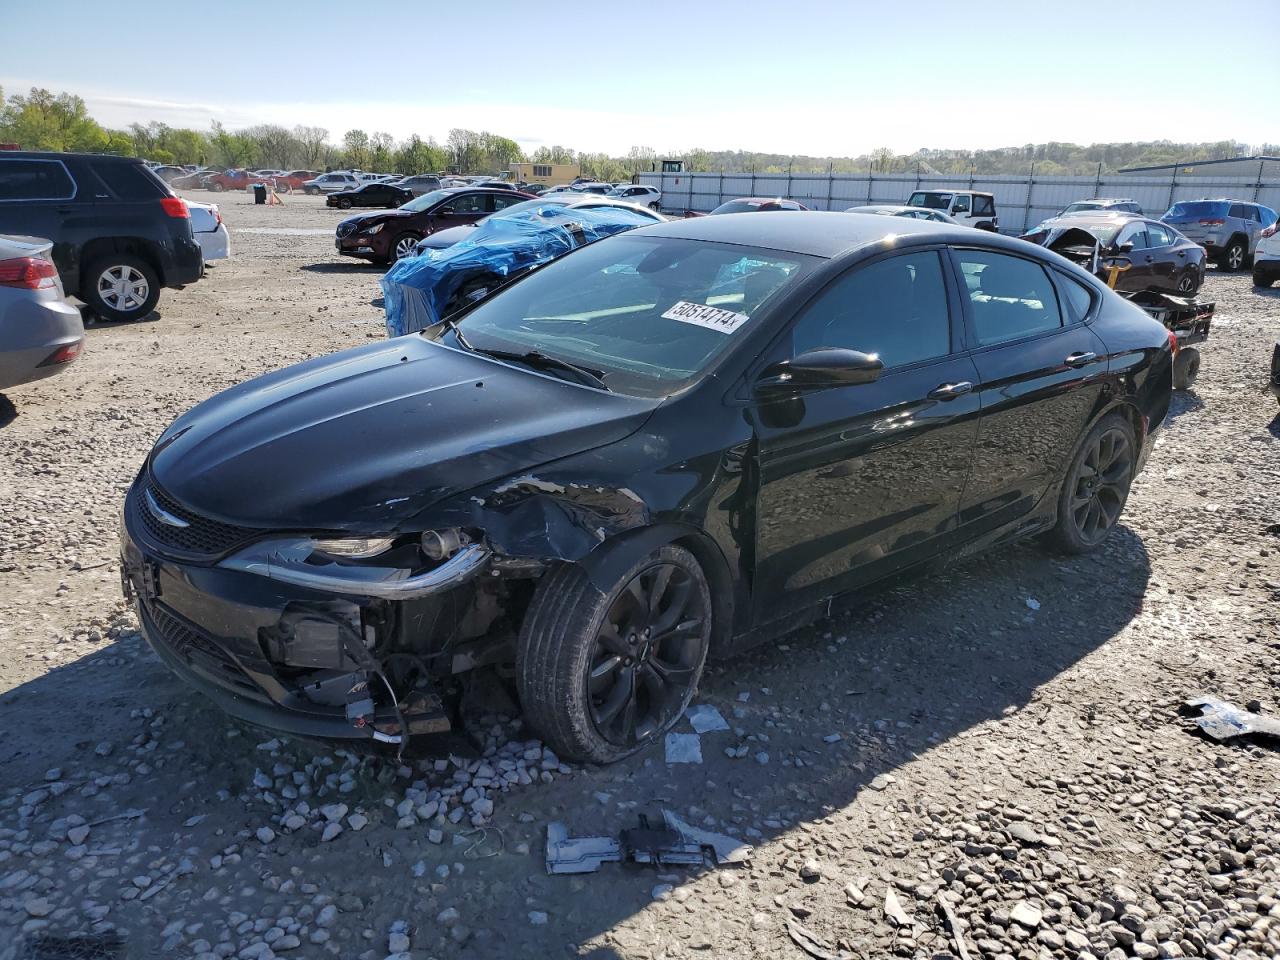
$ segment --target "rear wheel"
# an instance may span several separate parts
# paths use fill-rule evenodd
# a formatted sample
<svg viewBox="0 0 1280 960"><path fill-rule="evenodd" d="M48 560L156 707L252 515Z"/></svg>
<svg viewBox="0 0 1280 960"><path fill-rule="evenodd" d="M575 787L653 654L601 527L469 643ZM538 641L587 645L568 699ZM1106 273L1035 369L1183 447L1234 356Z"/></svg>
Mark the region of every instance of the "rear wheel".
<svg viewBox="0 0 1280 960"><path fill-rule="evenodd" d="M225 188L221 183L216 181L209 184L209 189L213 192L223 192Z"/></svg>
<svg viewBox="0 0 1280 960"><path fill-rule="evenodd" d="M1220 269L1231 272L1239 271L1244 265L1247 253L1247 249L1245 241L1239 238L1234 238L1225 249L1223 254L1218 263Z"/></svg>
<svg viewBox="0 0 1280 960"><path fill-rule="evenodd" d="M1118 521L1126 501L1135 470L1137 453L1133 430L1126 418L1118 414L1109 414L1090 431L1071 464L1059 495L1058 520L1047 539L1063 552L1078 554L1094 550L1102 543Z"/></svg>
<svg viewBox="0 0 1280 960"><path fill-rule="evenodd" d="M1180 295L1187 297L1194 295L1198 290L1200 285L1197 273L1194 269L1187 269L1179 278L1177 282L1177 290Z"/></svg>
<svg viewBox="0 0 1280 960"><path fill-rule="evenodd" d="M106 320L121 321L138 319L149 314L158 302L160 291L160 284L154 269L141 258L125 254L113 254L96 260L85 269L82 296L93 313Z"/></svg>
<svg viewBox="0 0 1280 960"><path fill-rule="evenodd" d="M1254 286L1261 288L1271 288L1274 282L1274 277L1265 275L1259 270L1255 263L1252 279Z"/></svg>
<svg viewBox="0 0 1280 960"><path fill-rule="evenodd" d="M321 194L319 188L313 187L305 187L303 192L307 195L315 196Z"/></svg>
<svg viewBox="0 0 1280 960"><path fill-rule="evenodd" d="M1173 369L1173 389L1184 390L1193 386L1197 378L1200 365L1200 355L1199 350L1193 347L1181 348L1174 360Z"/></svg>
<svg viewBox="0 0 1280 960"><path fill-rule="evenodd" d="M348 198L338 198L334 204L340 209L350 209L352 205L352 201Z"/></svg>
<svg viewBox="0 0 1280 960"><path fill-rule="evenodd" d="M565 564L543 578L526 615L519 639L517 670L520 698L527 720L558 754L581 762L608 763L625 757L657 739L678 720L695 693L707 653L711 628L711 606L708 582L696 559L686 549L670 544L637 561L604 593L597 589L578 566Z"/></svg>

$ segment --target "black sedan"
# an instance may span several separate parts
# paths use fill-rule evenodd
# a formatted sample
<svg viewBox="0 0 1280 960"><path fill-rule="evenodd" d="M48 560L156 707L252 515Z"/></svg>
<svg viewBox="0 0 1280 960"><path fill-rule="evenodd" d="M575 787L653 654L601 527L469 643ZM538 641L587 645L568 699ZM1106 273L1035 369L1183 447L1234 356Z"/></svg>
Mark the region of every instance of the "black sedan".
<svg viewBox="0 0 1280 960"><path fill-rule="evenodd" d="M171 669L238 717L290 733L397 743L450 725L443 702L461 671L514 663L514 684L529 723L563 756L599 763L618 759L661 737L694 695L707 655L729 655L854 600L877 585L966 551L1040 533L1067 553L1096 549L1114 528L1171 402L1171 347L1166 329L1062 257L1014 239L953 226L878 216L799 213L784 218L727 215L657 224L581 247L425 331L319 358L232 387L179 418L161 436L126 497L122 546L124 577L147 640Z"/></svg>
<svg viewBox="0 0 1280 960"><path fill-rule="evenodd" d="M351 190L339 191L326 196L326 206L347 209L354 207L397 208L414 198L413 191L381 182L372 182Z"/></svg>
<svg viewBox="0 0 1280 960"><path fill-rule="evenodd" d="M1203 282L1207 254L1205 249L1166 224L1127 212L1075 213L1045 221L1022 238L1064 255L1109 282L1114 270L1113 288L1122 292L1156 291L1190 297L1198 292Z"/></svg>

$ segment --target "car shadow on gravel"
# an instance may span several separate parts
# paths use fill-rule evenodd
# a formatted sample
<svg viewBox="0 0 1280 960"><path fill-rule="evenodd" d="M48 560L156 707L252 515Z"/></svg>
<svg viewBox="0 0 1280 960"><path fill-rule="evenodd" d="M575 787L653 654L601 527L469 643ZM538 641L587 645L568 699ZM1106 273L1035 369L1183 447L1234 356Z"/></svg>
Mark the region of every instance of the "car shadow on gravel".
<svg viewBox="0 0 1280 960"><path fill-rule="evenodd" d="M13 402L7 395L0 393L0 429L2 429L10 424L17 418L18 414L17 408Z"/></svg>
<svg viewBox="0 0 1280 960"><path fill-rule="evenodd" d="M599 960L624 954L597 940L652 903L655 884L690 884L708 869L607 865L594 877L547 876L543 858L546 823L563 820L572 836L611 836L636 825L639 811L667 806L688 821L761 845L776 840L804 855L816 841L809 833L822 820L829 861L908 872L902 851L864 848L858 826L895 804L912 803L913 786L904 765L958 737L978 737L1015 764L1022 747L1000 735L1001 719L1028 710L1042 723L1050 711L1071 711L1088 723L1091 704L1040 701L1040 687L1108 643L1139 613L1151 569L1146 547L1134 532L1122 524L1094 555L1062 558L1027 543L956 562L941 573L896 585L845 616L824 620L737 658L710 665L696 701L716 707L732 729L701 735L702 764L665 764L661 743L609 768L587 768L495 795L502 851L488 860L468 858L469 826L443 823L444 845L427 842L427 824L396 830L393 807L404 794L394 761L365 761L358 790L342 800L367 812L374 824L322 845L312 828L277 837L269 851L252 845L253 830L279 821L281 807L252 786L257 771L277 762L296 770L334 753L325 746L295 740L263 751L272 734L240 727L168 674L136 635L127 636L0 697L0 725L13 733L0 748L0 780L22 790L37 789L51 766L79 784L95 776L105 787L90 801L73 791L51 802L44 819L78 813L92 819L123 808L145 808L146 816L121 826L136 848L168 849L177 837L196 865L194 875L174 881L179 898L166 907L193 922L221 923L226 910L193 896L210 885L256 884L265 868L286 873L300 866L330 895L364 898L354 929L386 930L396 918L412 918L415 950L451 956L457 945L433 921L439 910L456 906L475 935L465 948L467 957L563 956L566 942L588 943ZM85 894L72 864L55 856L49 869L71 904ZM112 916L145 941L159 936L144 911L124 904ZM244 861L211 869L208 861L233 842L243 846ZM550 923L531 926L530 909L549 912ZM453 865L448 883L433 883L435 870ZM0 815L0 827L14 827L12 807ZM409 868L425 863L425 879Z"/></svg>
<svg viewBox="0 0 1280 960"><path fill-rule="evenodd" d="M1197 412L1203 409L1205 405L1202 399L1192 390L1175 390L1171 395L1170 405L1167 418L1170 422L1182 415Z"/></svg>
<svg viewBox="0 0 1280 960"><path fill-rule="evenodd" d="M309 272L325 274L353 274L384 273L388 267L383 265L364 262L321 262L301 265L300 269Z"/></svg>

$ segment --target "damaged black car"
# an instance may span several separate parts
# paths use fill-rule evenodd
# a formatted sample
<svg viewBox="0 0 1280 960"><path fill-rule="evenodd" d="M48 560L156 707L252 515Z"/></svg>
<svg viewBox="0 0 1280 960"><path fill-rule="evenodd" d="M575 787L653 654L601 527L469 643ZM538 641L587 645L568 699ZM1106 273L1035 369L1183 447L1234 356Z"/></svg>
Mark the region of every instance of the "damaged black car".
<svg viewBox="0 0 1280 960"><path fill-rule="evenodd" d="M458 691L481 668L508 681L530 725L563 757L609 763L653 741L683 713L709 657L727 655L827 614L875 586L972 549L1039 533L1075 553L1096 548L1114 527L1169 405L1171 356L1166 329L1065 259L1020 241L946 225L873 216L797 213L784 219L731 215L657 224L579 248L426 330L286 368L224 391L177 419L158 440L125 499L122 536L123 574L147 640L172 670L239 718L291 734L398 744L451 727Z"/></svg>

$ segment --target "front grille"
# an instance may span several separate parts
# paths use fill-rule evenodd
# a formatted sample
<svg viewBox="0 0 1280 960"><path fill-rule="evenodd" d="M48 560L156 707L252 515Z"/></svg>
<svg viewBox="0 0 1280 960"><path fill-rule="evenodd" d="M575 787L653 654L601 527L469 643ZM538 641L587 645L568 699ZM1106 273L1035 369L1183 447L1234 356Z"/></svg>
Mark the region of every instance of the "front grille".
<svg viewBox="0 0 1280 960"><path fill-rule="evenodd" d="M258 530L223 523L197 514L185 508L161 489L148 475L141 480L135 492L135 510L148 535L159 547L174 555L194 559L211 559L221 556L259 534ZM153 508L152 501L166 514L187 525L181 526L165 521Z"/></svg>
<svg viewBox="0 0 1280 960"><path fill-rule="evenodd" d="M352 234L355 230L355 224L347 223L340 223L336 229L336 236L339 238L344 238Z"/></svg>
<svg viewBox="0 0 1280 960"><path fill-rule="evenodd" d="M261 691L236 662L217 642L158 602L145 605L144 611L154 627L156 638L185 661L210 676L247 693L261 695Z"/></svg>

